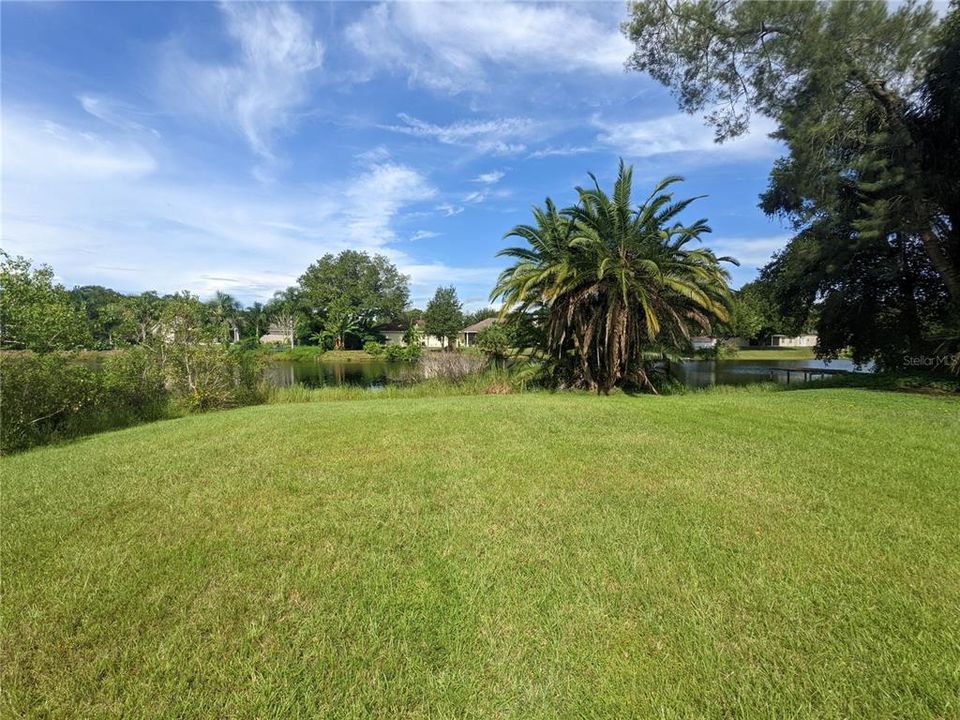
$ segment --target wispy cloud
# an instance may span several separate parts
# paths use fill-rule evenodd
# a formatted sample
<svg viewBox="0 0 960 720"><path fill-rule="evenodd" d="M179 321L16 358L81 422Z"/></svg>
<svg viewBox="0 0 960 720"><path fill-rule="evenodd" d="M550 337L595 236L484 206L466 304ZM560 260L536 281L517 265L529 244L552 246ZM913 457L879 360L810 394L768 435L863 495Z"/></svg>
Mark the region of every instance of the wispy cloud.
<svg viewBox="0 0 960 720"><path fill-rule="evenodd" d="M418 171L403 165L387 163L375 166L354 181L345 193L348 199L347 224L349 236L359 242L370 245L386 244L397 237L391 227L391 222L402 206L432 198L437 192Z"/></svg>
<svg viewBox="0 0 960 720"><path fill-rule="evenodd" d="M463 212L464 208L461 206L454 205L449 203L444 203L436 206L435 210L445 217L450 217Z"/></svg>
<svg viewBox="0 0 960 720"><path fill-rule="evenodd" d="M281 189L254 183L200 182L153 172L153 158L137 145L124 144L118 137L93 136L68 126L5 110L3 172L3 248L52 264L70 285L97 281L129 292L153 288L165 293L184 288L203 294L226 288L244 299L263 298L290 283L319 255L349 248L387 253L412 264L416 261L390 247L400 239L395 225L408 208L432 199L437 191L420 171L393 161L370 165L360 173L309 188L289 185Z"/></svg>
<svg viewBox="0 0 960 720"><path fill-rule="evenodd" d="M599 151L597 147L585 146L568 146L548 147L532 152L526 156L526 159L540 159L548 157L555 157L569 156Z"/></svg>
<svg viewBox="0 0 960 720"><path fill-rule="evenodd" d="M748 134L721 144L715 143L713 132L700 118L680 113L657 118L632 122L611 122L594 115L591 123L598 129L597 142L626 157L640 158L673 153L697 153L700 158L719 157L774 157L778 151L778 143L767 135L775 129L774 123L758 117Z"/></svg>
<svg viewBox="0 0 960 720"><path fill-rule="evenodd" d="M492 172L483 173L472 179L471 182L489 185L498 183L506 174L502 171L490 171Z"/></svg>
<svg viewBox="0 0 960 720"><path fill-rule="evenodd" d="M121 129L137 133L148 133L156 137L161 135L156 129L149 127L135 118L145 118L144 113L125 103L102 95L82 94L77 99L85 111L103 122Z"/></svg>
<svg viewBox="0 0 960 720"><path fill-rule="evenodd" d="M311 23L306 16L286 4L224 3L221 7L228 35L235 42L236 60L232 64L208 63L194 59L178 44L172 42L167 46L161 73L164 98L176 109L223 121L239 130L255 154L269 163L275 160L273 145L276 134L291 124L295 111L307 101L309 77L323 64L324 45L314 37Z"/></svg>
<svg viewBox="0 0 960 720"><path fill-rule="evenodd" d="M7 110L3 114L3 176L5 181L13 178L39 181L80 182L97 181L112 178L135 178L150 174L157 166L152 154L142 144L123 138L108 138L101 135L71 128L50 120L33 118Z"/></svg>
<svg viewBox="0 0 960 720"><path fill-rule="evenodd" d="M767 264L772 258L773 254L785 247L791 237L790 235L775 235L766 237L752 238L710 238L705 242L716 254L721 256L725 255L735 257L743 266L760 267Z"/></svg>
<svg viewBox="0 0 960 720"><path fill-rule="evenodd" d="M384 126L384 129L417 137L433 139L443 144L470 147L482 154L508 155L523 152L527 146L519 141L530 136L538 126L537 122L528 118L510 117L485 120L464 120L445 125L433 124L401 112L398 117L403 124Z"/></svg>
<svg viewBox="0 0 960 720"><path fill-rule="evenodd" d="M411 83L450 92L487 88L487 64L500 64L527 71L620 73L632 48L619 30L619 10L610 5L538 5L523 3L411 3L379 4L368 10L346 30L346 37L375 67L406 74ZM548 28L563 28L560 37Z"/></svg>
<svg viewBox="0 0 960 720"><path fill-rule="evenodd" d="M409 241L412 242L439 237L441 234L437 232L433 231L422 230L418 230L410 236Z"/></svg>
<svg viewBox="0 0 960 720"><path fill-rule="evenodd" d="M411 300L414 305L423 308L438 286L456 285L462 298L471 297L485 298L502 268L493 266L473 267L464 267L454 266L443 262L421 263L399 256L395 260L399 270L411 277ZM489 303L484 301L476 304L483 307Z"/></svg>
<svg viewBox="0 0 960 720"><path fill-rule="evenodd" d="M466 194L463 198L464 202L472 204L478 204L483 202L492 197L497 198L503 198L511 196L511 191L506 189L493 189L487 187L480 190L472 191Z"/></svg>

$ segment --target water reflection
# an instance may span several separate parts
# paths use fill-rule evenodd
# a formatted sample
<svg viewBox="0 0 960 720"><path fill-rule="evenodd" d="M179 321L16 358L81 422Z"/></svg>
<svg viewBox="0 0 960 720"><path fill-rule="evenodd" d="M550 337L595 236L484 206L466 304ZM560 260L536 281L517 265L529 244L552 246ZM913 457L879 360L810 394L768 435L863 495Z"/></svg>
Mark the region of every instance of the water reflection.
<svg viewBox="0 0 960 720"><path fill-rule="evenodd" d="M787 373L772 371L777 368L800 368L841 370L855 373L857 369L851 361L842 359L830 361L808 359L804 360L690 360L671 367L674 375L688 387L699 388L715 385L743 385L767 382L787 383ZM803 373L793 373L790 379L790 384L803 383Z"/></svg>
<svg viewBox="0 0 960 720"><path fill-rule="evenodd" d="M340 386L381 387L388 383L413 383L418 376L415 364L374 359L354 362L330 361L271 361L265 371L265 378L272 386L285 387L299 384L309 387ZM771 368L826 368L836 370L857 371L850 360L798 360L691 360L671 367L671 373L689 387L698 388L719 384L736 385L769 382L787 383L785 373L771 373ZM790 380L791 384L803 383L803 375L794 373Z"/></svg>
<svg viewBox="0 0 960 720"><path fill-rule="evenodd" d="M410 375L412 369L410 363L395 363L379 360L352 362L308 361L272 361L267 364L264 373L265 380L274 387L286 387L298 385L314 388L329 386L350 386L373 387L382 386L388 382L402 382Z"/></svg>

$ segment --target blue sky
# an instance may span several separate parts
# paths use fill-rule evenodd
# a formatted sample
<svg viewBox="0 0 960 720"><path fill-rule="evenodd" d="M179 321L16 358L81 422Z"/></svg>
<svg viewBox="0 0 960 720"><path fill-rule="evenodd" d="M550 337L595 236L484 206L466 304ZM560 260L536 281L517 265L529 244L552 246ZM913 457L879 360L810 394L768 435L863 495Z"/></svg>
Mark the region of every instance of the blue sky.
<svg viewBox="0 0 960 720"><path fill-rule="evenodd" d="M411 279L412 301L422 307L438 285L454 284L468 308L482 306L504 261L495 257L509 228L529 219L529 208L549 196L566 206L590 170L609 186L620 157L635 165L636 198L667 173L685 176L679 195L709 195L688 210L688 220L706 216L715 231L706 244L742 260L733 284L749 281L790 233L756 209L757 199L779 150L762 118L745 138L718 146L701 119L680 114L670 94L648 77L622 69L630 47L617 28L626 13L624 4L398 4L2 3L2 247L51 265L65 285L102 284L127 292L188 289L204 297L223 289L250 303L294 282L310 262L325 253L351 248L387 254Z"/></svg>

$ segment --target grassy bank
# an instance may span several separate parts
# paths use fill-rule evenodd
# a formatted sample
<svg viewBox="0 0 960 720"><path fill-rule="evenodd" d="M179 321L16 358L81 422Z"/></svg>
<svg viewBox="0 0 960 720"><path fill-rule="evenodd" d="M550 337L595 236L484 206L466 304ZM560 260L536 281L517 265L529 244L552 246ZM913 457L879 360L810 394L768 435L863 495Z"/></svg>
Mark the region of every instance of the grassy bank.
<svg viewBox="0 0 960 720"><path fill-rule="evenodd" d="M815 359L813 348L800 348L749 348L739 349L735 355L723 359L736 360L792 360L794 359L805 360Z"/></svg>
<svg viewBox="0 0 960 720"><path fill-rule="evenodd" d="M843 389L702 393L664 398L544 394L271 405L155 423L3 459L5 620L2 631L3 715L43 717L955 717L960 711L960 561L955 531L960 524L960 402L954 399Z"/></svg>

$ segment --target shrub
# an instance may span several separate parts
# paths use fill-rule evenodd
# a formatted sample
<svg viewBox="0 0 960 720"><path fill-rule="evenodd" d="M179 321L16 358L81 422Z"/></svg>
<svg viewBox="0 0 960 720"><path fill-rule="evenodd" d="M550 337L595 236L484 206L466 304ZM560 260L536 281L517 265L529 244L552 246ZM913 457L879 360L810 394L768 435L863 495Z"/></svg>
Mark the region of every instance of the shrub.
<svg viewBox="0 0 960 720"><path fill-rule="evenodd" d="M256 350L260 348L261 344L258 338L254 337L242 338L238 343L234 343L233 348L244 350Z"/></svg>
<svg viewBox="0 0 960 720"><path fill-rule="evenodd" d="M162 367L168 386L188 410L201 411L227 408L262 402L263 398L260 375L260 359L257 354L239 351L232 351L219 344L195 344L191 345L172 345L167 348Z"/></svg>
<svg viewBox="0 0 960 720"><path fill-rule="evenodd" d="M383 348L384 355L388 361L401 362L415 362L421 357L421 347L414 345L405 346L394 344Z"/></svg>
<svg viewBox="0 0 960 720"><path fill-rule="evenodd" d="M41 356L30 353L4 353L0 365L0 452L6 454L39 445L164 417L167 413L169 397L155 361L142 350L121 352L106 361L102 373L83 363L74 355L53 353Z"/></svg>
<svg viewBox="0 0 960 720"><path fill-rule="evenodd" d="M739 351L737 347L718 341L714 346L696 349L693 354L696 359L711 360L719 360L738 357Z"/></svg>
<svg viewBox="0 0 960 720"><path fill-rule="evenodd" d="M496 367L503 367L513 348L514 342L510 329L502 323L496 323L484 329L477 334L476 341L477 346L489 359Z"/></svg>
<svg viewBox="0 0 960 720"><path fill-rule="evenodd" d="M114 407L122 408L139 418L148 419L163 416L169 399L162 371L154 356L146 348L138 347L115 353L105 361L101 378L104 391Z"/></svg>
<svg viewBox="0 0 960 720"><path fill-rule="evenodd" d="M378 342L374 340L369 340L363 344L363 350L368 354L372 356L378 356L382 354L385 348Z"/></svg>
<svg viewBox="0 0 960 720"><path fill-rule="evenodd" d="M288 348L273 355L277 359L294 361L315 360L320 358L326 351L322 346L314 346L302 345L297 347Z"/></svg>

